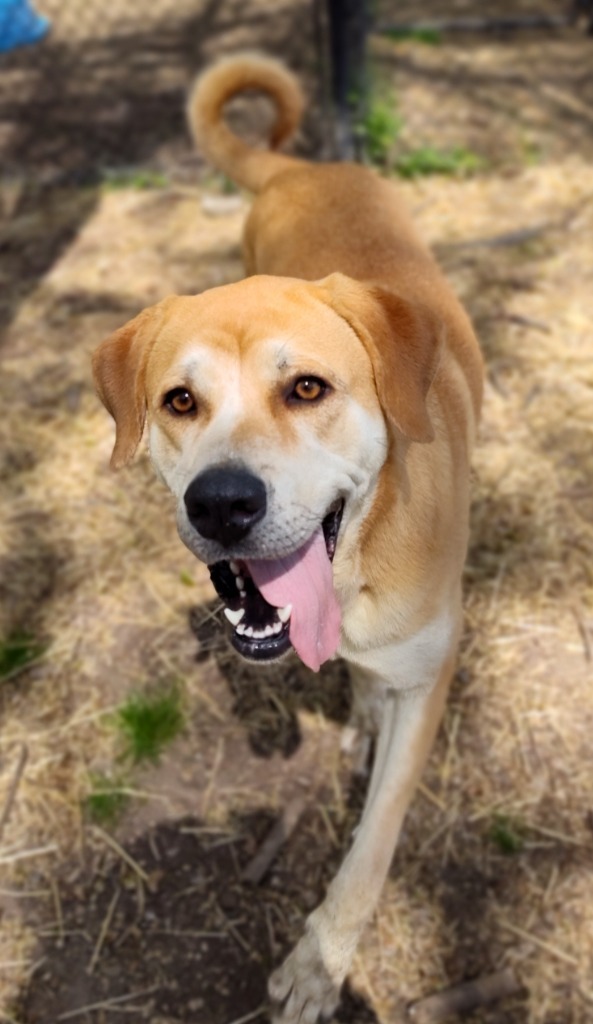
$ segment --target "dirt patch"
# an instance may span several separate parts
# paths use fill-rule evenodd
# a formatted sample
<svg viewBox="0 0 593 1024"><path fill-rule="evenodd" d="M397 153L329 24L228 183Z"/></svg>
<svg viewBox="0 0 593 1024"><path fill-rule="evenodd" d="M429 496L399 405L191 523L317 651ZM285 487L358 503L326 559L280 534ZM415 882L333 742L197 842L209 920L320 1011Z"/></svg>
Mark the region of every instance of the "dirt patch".
<svg viewBox="0 0 593 1024"><path fill-rule="evenodd" d="M266 980L273 966L295 938L302 916L322 897L322 882L336 865L338 851L327 842L321 845L314 817L302 821L289 853L283 853L257 890L240 876L272 825L271 815L261 814L231 821L223 830L191 818L159 825L126 847L125 860L99 859L83 877L60 887L60 923L44 931L42 962L31 979L28 996L16 1012L24 1024L46 1024L100 1013L104 1022L121 1021L121 1012L151 1022L198 1020L204 1024L224 1024L243 1017L263 1023L267 1018ZM364 999L348 992L336 1022L377 1021ZM302 888L303 872L293 870L298 862L307 864L307 885ZM312 838L317 856L310 857Z"/></svg>

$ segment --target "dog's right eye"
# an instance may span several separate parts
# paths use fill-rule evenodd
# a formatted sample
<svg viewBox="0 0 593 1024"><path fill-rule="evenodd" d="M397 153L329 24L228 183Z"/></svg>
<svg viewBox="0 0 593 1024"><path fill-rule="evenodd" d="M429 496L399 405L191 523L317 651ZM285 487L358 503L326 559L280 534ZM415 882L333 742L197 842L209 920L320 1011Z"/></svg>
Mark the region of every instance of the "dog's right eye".
<svg viewBox="0 0 593 1024"><path fill-rule="evenodd" d="M186 415L195 412L197 407L194 399L190 392L184 388L180 387L172 390L165 395L163 405L173 413L177 415Z"/></svg>

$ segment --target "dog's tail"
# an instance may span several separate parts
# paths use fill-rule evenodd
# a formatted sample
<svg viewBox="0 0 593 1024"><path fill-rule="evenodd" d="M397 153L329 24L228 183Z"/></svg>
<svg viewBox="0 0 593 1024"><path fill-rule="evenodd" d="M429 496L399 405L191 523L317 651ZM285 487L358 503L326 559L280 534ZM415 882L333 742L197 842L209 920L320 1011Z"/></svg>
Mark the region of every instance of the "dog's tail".
<svg viewBox="0 0 593 1024"><path fill-rule="evenodd" d="M270 146L275 149L288 139L296 130L300 122L304 105L304 97L297 79L281 62L267 56L244 54L222 59L198 78L189 96L187 111L191 131L200 149L211 162L238 184L256 193L278 172L301 163L298 159L268 150L260 150L245 143L226 126L223 117L223 105L235 95L247 89L256 89L264 92L275 102L277 113L270 139Z"/></svg>

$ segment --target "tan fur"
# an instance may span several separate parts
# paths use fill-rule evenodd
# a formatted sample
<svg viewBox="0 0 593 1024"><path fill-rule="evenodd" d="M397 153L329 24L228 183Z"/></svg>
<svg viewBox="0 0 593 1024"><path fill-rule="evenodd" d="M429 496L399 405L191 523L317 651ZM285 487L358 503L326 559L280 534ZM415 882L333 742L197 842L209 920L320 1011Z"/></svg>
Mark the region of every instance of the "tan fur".
<svg viewBox="0 0 593 1024"><path fill-rule="evenodd" d="M116 421L115 467L132 459L147 419L151 453L157 471L178 498L178 528L185 543L205 562L222 557L217 548L196 536L184 518L183 493L195 474L222 461L239 460L261 476L275 502L245 547L224 557L278 558L302 545L339 493L347 495L333 568L334 588L343 614L339 653L351 663L354 692L353 724L379 734L365 810L353 846L321 906L309 917L302 940L269 982L278 1024L296 1024L332 1012L361 931L377 902L406 809L437 729L455 659L461 619L461 577L468 532L469 462L482 396L482 360L469 321L430 253L419 239L394 187L367 168L345 164L312 165L281 154L252 149L231 133L222 120L223 104L242 88L263 88L277 104L279 115L273 135L276 144L297 128L302 102L300 88L286 68L271 59L243 56L220 62L196 83L187 108L198 146L228 175L258 193L245 229L245 260L251 278L192 297L173 297L142 313L99 347L93 363L99 394ZM322 402L295 410L285 396L297 375L317 375L332 385ZM192 417L172 418L162 398L175 387L188 388L197 405Z"/></svg>
<svg viewBox="0 0 593 1024"><path fill-rule="evenodd" d="M238 57L222 59L209 69L209 74L197 80L189 99L187 109L189 123L196 142L210 161L244 187L256 192L274 175L283 169L296 163L294 159L268 152L255 152L229 131L221 117L224 104L238 92L248 89L260 90L273 97L276 103L276 119L268 143L273 148L282 145L294 134L300 122L304 105L304 98L298 82L281 63L269 57L243 55Z"/></svg>

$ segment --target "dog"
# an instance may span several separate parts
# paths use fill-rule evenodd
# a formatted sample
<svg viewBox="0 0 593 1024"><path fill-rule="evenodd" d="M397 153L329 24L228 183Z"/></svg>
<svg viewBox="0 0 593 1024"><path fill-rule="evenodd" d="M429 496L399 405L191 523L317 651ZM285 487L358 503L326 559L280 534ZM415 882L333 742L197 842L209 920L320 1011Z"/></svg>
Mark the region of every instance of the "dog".
<svg viewBox="0 0 593 1024"><path fill-rule="evenodd" d="M469 319L415 231L393 184L363 166L343 163L314 164L276 151L299 125L304 99L296 79L282 63L264 57L241 55L215 63L197 82L188 101L189 122L199 148L216 167L256 195L244 232L245 279L192 297L169 297L141 313L100 345L92 359L98 394L117 424L112 467L130 462L148 425L149 452L157 474L176 497L179 537L208 567L230 623L232 645L245 657L264 664L293 648L311 670L337 655L349 662L353 691L353 725L377 741L364 810L348 854L320 906L308 917L302 938L268 983L275 1024L309 1024L334 1011L361 932L378 902L407 808L437 731L456 658L461 620L461 576L467 547L470 457L481 406L483 363ZM272 98L278 111L268 150L248 146L225 124L223 105L239 92L254 87Z"/></svg>

